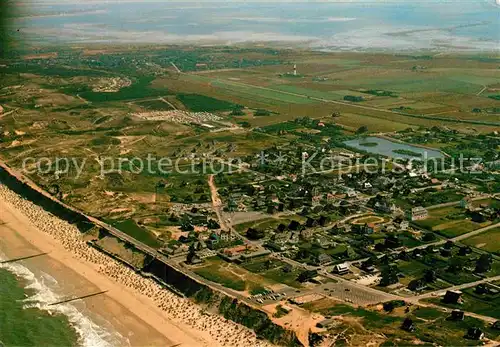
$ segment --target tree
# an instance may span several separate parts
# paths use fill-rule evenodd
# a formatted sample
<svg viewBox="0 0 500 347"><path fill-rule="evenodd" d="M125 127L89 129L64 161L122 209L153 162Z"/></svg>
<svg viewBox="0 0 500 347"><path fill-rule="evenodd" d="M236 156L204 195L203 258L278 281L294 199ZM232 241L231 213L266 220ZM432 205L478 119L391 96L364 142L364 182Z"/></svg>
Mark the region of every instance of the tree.
<svg viewBox="0 0 500 347"><path fill-rule="evenodd" d="M242 109L241 108L234 108L230 114L230 115L235 116L241 116L246 114L242 111Z"/></svg>
<svg viewBox="0 0 500 347"><path fill-rule="evenodd" d="M261 239L265 237L265 232L262 230L258 230L253 228L249 228L246 233L246 235L249 239L256 240Z"/></svg>
<svg viewBox="0 0 500 347"><path fill-rule="evenodd" d="M246 121L243 121L238 123L241 127L246 128L251 128L251 124L250 123Z"/></svg>
<svg viewBox="0 0 500 347"><path fill-rule="evenodd" d="M458 257L452 257L450 260L448 270L449 271L453 273L457 273L462 271L465 264L463 259Z"/></svg>
<svg viewBox="0 0 500 347"><path fill-rule="evenodd" d="M426 242L434 241L436 239L436 235L435 234L431 232L428 232L424 234L422 238L423 241Z"/></svg>
<svg viewBox="0 0 500 347"><path fill-rule="evenodd" d="M485 152L483 156L485 161L493 161L497 159L498 157L499 156L497 151L495 150L489 150Z"/></svg>
<svg viewBox="0 0 500 347"><path fill-rule="evenodd" d="M213 219L209 219L208 224L207 222L207 227L210 229L218 229L220 228L220 224L216 221Z"/></svg>
<svg viewBox="0 0 500 347"><path fill-rule="evenodd" d="M381 286L387 286L393 284L398 283L399 279L397 275L397 267L393 266L387 266L386 268L385 266L381 273L381 278L382 276L380 283Z"/></svg>
<svg viewBox="0 0 500 347"><path fill-rule="evenodd" d="M478 259L476 263L476 272L482 273L487 272L491 270L492 261L492 257L491 254L486 254L486 253L481 255Z"/></svg>
<svg viewBox="0 0 500 347"><path fill-rule="evenodd" d="M431 269L427 269L424 273L424 277L423 277L426 282L431 283L435 281L436 281L436 275L435 271Z"/></svg>
<svg viewBox="0 0 500 347"><path fill-rule="evenodd" d="M366 126L362 126L358 128L356 132L356 134L362 134L368 132L368 127Z"/></svg>
<svg viewBox="0 0 500 347"><path fill-rule="evenodd" d="M449 240L444 244L444 248L447 249L451 249L454 245L453 241Z"/></svg>
<svg viewBox="0 0 500 347"><path fill-rule="evenodd" d="M180 227L182 231L193 231L194 229L194 227L189 220L185 219L182 222Z"/></svg>

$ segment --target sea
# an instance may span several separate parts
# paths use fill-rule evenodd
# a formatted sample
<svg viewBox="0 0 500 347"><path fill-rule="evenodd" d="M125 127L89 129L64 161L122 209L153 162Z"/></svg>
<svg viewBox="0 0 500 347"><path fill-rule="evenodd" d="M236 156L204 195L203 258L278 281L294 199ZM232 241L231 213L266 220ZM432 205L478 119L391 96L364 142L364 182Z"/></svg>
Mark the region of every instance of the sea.
<svg viewBox="0 0 500 347"><path fill-rule="evenodd" d="M61 44L102 43L237 44L252 42L279 42L289 45L325 51L344 51L385 50L408 51L416 50L447 51L498 51L500 44L500 0L383 0L271 1L241 0L218 2L204 0L195 2L185 1L181 2L154 0L135 1L131 0L20 0L17 17L12 24L12 30L18 37L39 45L46 43Z"/></svg>
<svg viewBox="0 0 500 347"><path fill-rule="evenodd" d="M126 341L110 327L90 315L84 303L68 303L57 305L50 305L66 298L61 290L62 286L55 278L42 270L29 268L19 262L13 263L0 263L0 346L72 346L93 347L126 346ZM8 258L4 254L0 253L0 262Z"/></svg>

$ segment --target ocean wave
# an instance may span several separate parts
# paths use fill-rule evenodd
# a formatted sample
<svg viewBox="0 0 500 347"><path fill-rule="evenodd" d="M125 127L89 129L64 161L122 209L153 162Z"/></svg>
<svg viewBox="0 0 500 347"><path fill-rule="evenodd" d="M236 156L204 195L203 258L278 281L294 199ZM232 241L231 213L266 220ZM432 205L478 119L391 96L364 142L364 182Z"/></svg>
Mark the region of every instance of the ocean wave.
<svg viewBox="0 0 500 347"><path fill-rule="evenodd" d="M59 284L57 280L48 274L43 272L38 276L26 267L18 263L0 263L0 268L9 271L17 277L22 279L27 284L24 288L34 293L24 300L24 308L36 308L47 312L50 314L61 314L66 316L71 325L77 332L79 339L78 344L84 347L110 347L116 345L122 345L126 342L120 334L116 332L112 332L98 325L90 318L80 311L70 303L50 306L51 304L65 299L51 289ZM0 259L7 259L4 255L0 253Z"/></svg>

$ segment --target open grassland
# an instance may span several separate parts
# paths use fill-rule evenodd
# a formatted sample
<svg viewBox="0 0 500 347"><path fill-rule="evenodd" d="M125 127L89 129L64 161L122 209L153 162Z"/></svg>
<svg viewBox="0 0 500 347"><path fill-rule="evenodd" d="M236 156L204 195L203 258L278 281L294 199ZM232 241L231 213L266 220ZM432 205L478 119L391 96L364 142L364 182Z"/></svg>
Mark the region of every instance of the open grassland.
<svg viewBox="0 0 500 347"><path fill-rule="evenodd" d="M334 317L341 317L342 323L329 328L330 332L337 333L349 331L356 336L356 340L362 340L367 334L372 342L375 336L369 336L373 330L384 335L383 345L413 345L417 341L421 344L432 343L455 346L476 345L476 341L467 340L463 338L469 326L477 326L485 331L487 338L497 339L498 332L488 327L486 323L476 318L466 317L464 321L452 321L448 319L449 314L436 308L418 307L411 309L409 313L405 313L405 307L399 307L387 313L381 309L375 309L357 308L328 299L323 299L311 303L305 304L304 307L314 312L320 313L324 316ZM412 319L416 330L411 333L404 331L401 326L406 316Z"/></svg>
<svg viewBox="0 0 500 347"><path fill-rule="evenodd" d="M433 303L451 308L458 309L500 319L500 295L496 294L480 294L476 293L474 288L468 288L462 290L463 294L462 298L463 300L463 304L446 304L441 301L441 299L436 298L428 299L428 301Z"/></svg>
<svg viewBox="0 0 500 347"><path fill-rule="evenodd" d="M464 244L484 250L493 253L500 254L500 228L494 228L478 235L468 238L462 241Z"/></svg>
<svg viewBox="0 0 500 347"><path fill-rule="evenodd" d="M464 64L464 75L472 78L457 78L457 69L450 69L448 74L442 62L425 59L426 67L425 71L412 71L413 66L418 65L418 61L401 63L385 56L379 56L381 64L395 63L371 68L377 57L367 56L363 65L358 61L350 64L348 69L342 69L334 63L329 64L325 63L328 59L317 57L304 58L304 72L300 77L294 78L279 75L289 71L289 65L284 69L277 66L255 67L245 73L240 73L236 70L198 74L183 74L173 80L159 79L153 83L157 86L168 87L173 90L186 91L202 88L211 96L252 107L266 107L278 113L273 119L253 119L247 120L255 126L290 119L289 113L299 113L317 118L325 118L334 110L354 115L335 119L341 124L356 128L365 123L383 122L376 128L391 131L400 124L407 127L413 125L436 125L444 123L452 128L463 122L471 121L477 123L470 126L479 131L492 129L490 125L500 121L499 116L488 112L472 113L473 108L491 108L496 101L476 94L494 79L484 75L484 70L492 69L491 74L497 73L491 64L478 68L479 72L471 68L468 61L457 59L456 64ZM365 92L367 90L388 90L397 97L379 96ZM346 95L362 96L364 101L354 104L342 101ZM316 69L310 65L311 60L318 62ZM462 100L470 97L471 101L467 103ZM404 111L396 110L400 107L404 107ZM436 66L437 71L433 70L432 65ZM467 98L459 97L468 94Z"/></svg>
<svg viewBox="0 0 500 347"><path fill-rule="evenodd" d="M291 287L297 288L301 288L302 285L297 279L301 272L301 270L296 268L292 268L288 265L282 261L266 257L267 258L257 259L250 262L243 263L242 266L243 267L250 272L258 274L263 277L270 281L278 283L283 283Z"/></svg>
<svg viewBox="0 0 500 347"><path fill-rule="evenodd" d="M239 291L245 291L250 292L255 291L269 285L276 284L277 282L267 279L257 274L248 271L243 268L227 262L217 257L213 257L211 258L205 259L206 264L200 267L195 268L194 272L200 276L229 288Z"/></svg>
<svg viewBox="0 0 500 347"><path fill-rule="evenodd" d="M426 229L434 231L442 235L450 238L458 236L475 230L486 226L492 223L477 223L465 218L463 209L453 206L429 210L429 218L415 222L418 225Z"/></svg>

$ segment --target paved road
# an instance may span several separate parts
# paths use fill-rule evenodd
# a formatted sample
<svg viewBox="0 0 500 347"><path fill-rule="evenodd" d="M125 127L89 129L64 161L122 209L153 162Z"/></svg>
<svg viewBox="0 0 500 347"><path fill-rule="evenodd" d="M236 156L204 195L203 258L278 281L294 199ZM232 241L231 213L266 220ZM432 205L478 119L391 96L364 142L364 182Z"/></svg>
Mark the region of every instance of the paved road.
<svg viewBox="0 0 500 347"><path fill-rule="evenodd" d="M208 183L211 193L212 205L215 212L219 221L220 226L224 230L229 230L235 237L240 239L247 244L252 243L260 246L260 243L251 242L251 241L247 239L236 231L232 225L229 219L225 218L224 214L221 209L222 205L222 201L218 194L217 188L214 181L214 175L209 175L208 179Z"/></svg>

